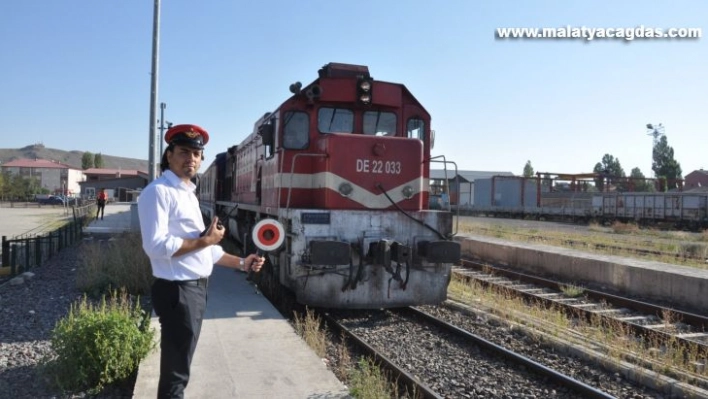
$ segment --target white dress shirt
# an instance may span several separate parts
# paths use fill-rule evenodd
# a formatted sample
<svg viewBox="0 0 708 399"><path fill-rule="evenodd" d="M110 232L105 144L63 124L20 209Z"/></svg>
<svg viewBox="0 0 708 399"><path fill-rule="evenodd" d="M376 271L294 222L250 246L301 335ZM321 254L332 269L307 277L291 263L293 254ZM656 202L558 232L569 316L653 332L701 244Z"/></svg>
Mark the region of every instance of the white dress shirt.
<svg viewBox="0 0 708 399"><path fill-rule="evenodd" d="M205 228L198 201L194 193L195 185L190 182L185 183L170 170L166 170L162 175L143 189L138 198L138 209L143 249L150 259L154 277L170 280L191 280L207 277L211 274L214 264L224 255L224 251L219 244L174 257L174 253L180 249L184 239L196 239Z"/></svg>

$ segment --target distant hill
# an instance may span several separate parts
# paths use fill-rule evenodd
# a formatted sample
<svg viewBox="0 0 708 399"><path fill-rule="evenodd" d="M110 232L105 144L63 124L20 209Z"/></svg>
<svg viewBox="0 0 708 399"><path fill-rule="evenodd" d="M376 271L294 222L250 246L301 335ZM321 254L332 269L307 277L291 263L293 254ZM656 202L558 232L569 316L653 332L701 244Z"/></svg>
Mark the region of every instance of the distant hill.
<svg viewBox="0 0 708 399"><path fill-rule="evenodd" d="M17 149L0 149L0 162L4 163L18 159L39 159L50 160L69 165L80 170L82 169L82 158L85 151L67 151L56 149L47 148L42 144L36 144ZM148 172L148 161L139 159L112 156L101 153L104 168L117 169L125 169L138 170Z"/></svg>

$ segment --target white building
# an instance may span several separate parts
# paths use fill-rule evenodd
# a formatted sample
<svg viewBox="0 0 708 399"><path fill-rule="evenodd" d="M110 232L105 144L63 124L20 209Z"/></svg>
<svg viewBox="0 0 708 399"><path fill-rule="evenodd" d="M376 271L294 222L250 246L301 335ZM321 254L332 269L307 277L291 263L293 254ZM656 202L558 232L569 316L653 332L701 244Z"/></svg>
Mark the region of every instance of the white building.
<svg viewBox="0 0 708 399"><path fill-rule="evenodd" d="M80 182L84 182L86 178L82 170L73 167L68 165L53 161L40 159L17 159L6 163L2 165L2 172L8 172L12 175L19 175L23 177L34 178L38 179L40 186L56 194L77 195L80 193Z"/></svg>

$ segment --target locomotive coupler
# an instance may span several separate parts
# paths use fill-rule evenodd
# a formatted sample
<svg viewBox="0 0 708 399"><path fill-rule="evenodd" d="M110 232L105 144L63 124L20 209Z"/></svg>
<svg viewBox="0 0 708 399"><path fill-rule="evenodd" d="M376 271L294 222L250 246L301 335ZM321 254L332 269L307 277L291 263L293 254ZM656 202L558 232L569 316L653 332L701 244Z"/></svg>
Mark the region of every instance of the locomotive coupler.
<svg viewBox="0 0 708 399"><path fill-rule="evenodd" d="M403 289L405 290L409 274L409 261L411 253L410 247L396 241L383 239L370 245L370 254L374 264L382 265L387 272L392 276L389 282L389 287L392 280L398 281ZM406 278L404 280L401 274L402 264L406 265ZM396 265L395 271L393 267L394 262Z"/></svg>

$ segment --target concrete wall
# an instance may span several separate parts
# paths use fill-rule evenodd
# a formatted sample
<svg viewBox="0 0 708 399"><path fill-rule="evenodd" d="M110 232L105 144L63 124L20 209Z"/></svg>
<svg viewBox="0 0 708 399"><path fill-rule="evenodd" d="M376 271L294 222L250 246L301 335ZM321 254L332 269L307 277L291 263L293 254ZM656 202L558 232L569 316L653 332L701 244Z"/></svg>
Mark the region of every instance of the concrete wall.
<svg viewBox="0 0 708 399"><path fill-rule="evenodd" d="M535 246L479 236L459 236L455 239L461 243L463 256L482 260L491 263L507 265L519 271L550 275L580 285L594 284L623 294L671 302L703 314L708 307L708 271L700 269L658 262L637 260L615 256L589 254L562 248L540 245Z"/></svg>

